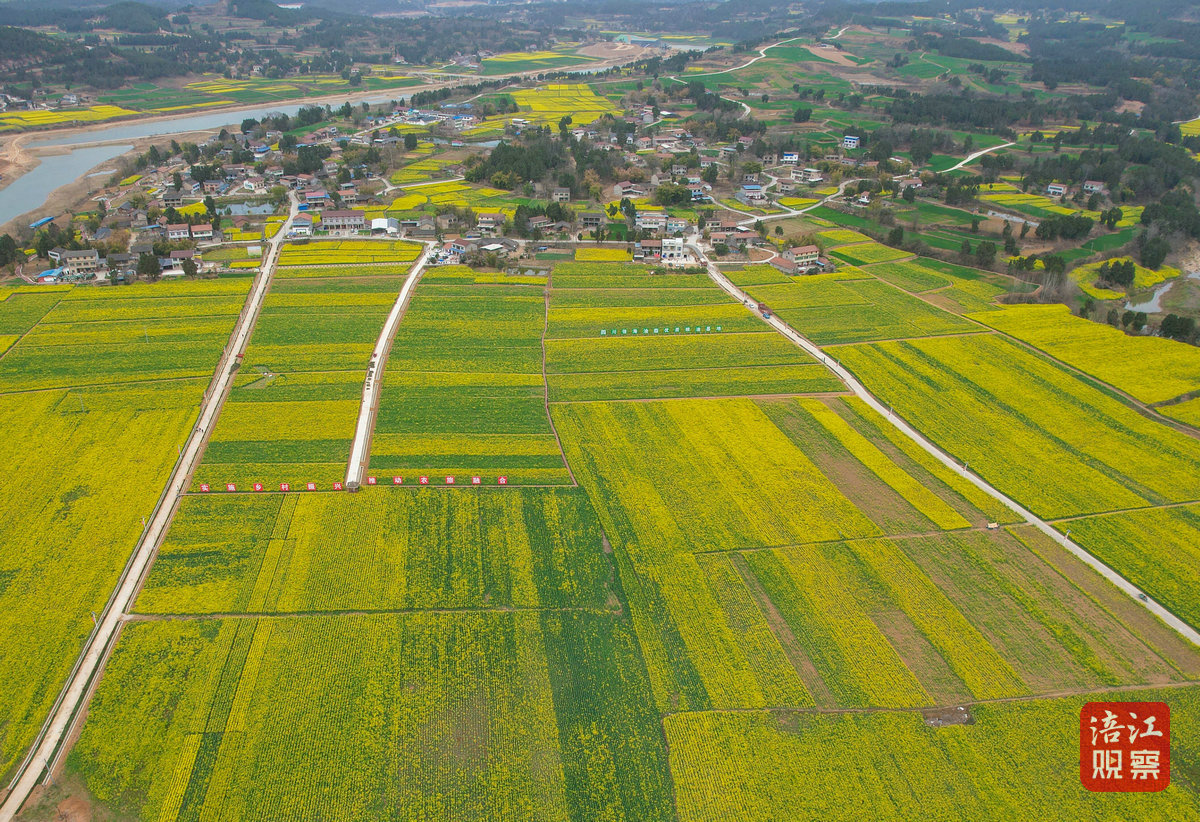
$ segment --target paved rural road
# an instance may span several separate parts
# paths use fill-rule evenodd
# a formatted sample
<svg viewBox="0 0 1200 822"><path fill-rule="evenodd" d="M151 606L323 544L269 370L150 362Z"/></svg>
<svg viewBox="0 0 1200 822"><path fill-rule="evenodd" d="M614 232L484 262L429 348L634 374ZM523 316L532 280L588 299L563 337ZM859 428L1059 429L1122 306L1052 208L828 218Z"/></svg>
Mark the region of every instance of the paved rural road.
<svg viewBox="0 0 1200 822"><path fill-rule="evenodd" d="M709 72L701 72L688 75L689 79L700 77L714 76L738 71L747 68L765 57L768 50L776 47L796 40L803 39L802 37L792 37L759 48L757 56L740 65L721 70L717 70ZM686 81L680 80L676 75L669 78L678 82L685 83Z"/></svg>
<svg viewBox="0 0 1200 822"><path fill-rule="evenodd" d="M980 157L992 152L1015 145L1013 142L1007 142L1000 145L978 151L971 154L955 165L948 169L944 173L957 170L962 168Z"/></svg>
<svg viewBox="0 0 1200 822"><path fill-rule="evenodd" d="M269 243L269 250L247 301L247 309L242 315L224 359L219 364L211 390L201 408L199 417L156 509L108 605L100 617L97 628L83 650L29 756L18 771L12 790L0 807L0 822L11 822L43 774L52 763L61 744L69 733L73 723L127 610L131 604L144 574L165 536L180 498L201 455L208 433L215 421L235 372L231 367L237 355L243 352L263 303L282 244L298 211L297 204L294 199L288 220Z"/></svg>
<svg viewBox="0 0 1200 822"><path fill-rule="evenodd" d="M384 367L398 325L411 299L412 293L426 265L438 246L435 242L428 242L424 252L414 265L406 279L383 327L371 357L364 385L361 404L346 479L347 488L352 483L360 484L368 457Z"/></svg>
<svg viewBox="0 0 1200 822"><path fill-rule="evenodd" d="M847 370L847 369L773 314L764 321L833 371L859 397L902 433L938 460L983 491L1001 502L1129 595L1181 635L1200 647L1200 633L1158 603L1152 600L1137 587L1101 561L1076 544L1043 520L959 464L877 399ZM711 278L724 290L745 305L757 306L757 302L732 283L700 250L697 234L689 238L689 248L705 264ZM763 316L756 307L751 309L757 316Z"/></svg>

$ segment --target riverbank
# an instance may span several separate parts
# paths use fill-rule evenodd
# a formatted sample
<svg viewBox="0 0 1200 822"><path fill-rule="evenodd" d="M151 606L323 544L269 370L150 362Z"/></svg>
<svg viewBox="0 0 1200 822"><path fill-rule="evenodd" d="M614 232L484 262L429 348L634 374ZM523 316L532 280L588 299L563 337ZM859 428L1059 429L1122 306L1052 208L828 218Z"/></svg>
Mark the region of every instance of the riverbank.
<svg viewBox="0 0 1200 822"><path fill-rule="evenodd" d="M135 115L83 126L24 132L0 138L0 233L15 233L43 216L57 216L79 206L104 188L102 178L88 177L130 152L144 151L150 145L166 138L197 141L250 117L261 119L269 113L298 110L301 106L368 102L377 104L423 92L485 82L527 80L546 73L543 69L493 76L449 75L446 79L415 86L341 93L262 104L232 105L183 113ZM635 61L647 55L646 48L623 48L611 50L593 63L570 67L569 71L596 72ZM44 171L38 181L28 177L54 157L59 157L71 167ZM104 146L121 146L121 151L95 153L93 164L83 165L87 158L83 153ZM18 194L4 189L23 181Z"/></svg>
<svg viewBox="0 0 1200 822"><path fill-rule="evenodd" d="M124 159L136 157L162 138L144 137L106 146L76 147L33 147L24 142L17 145L22 172L4 180L4 186L0 188L0 201L10 201L15 197L21 206L0 210L0 233L16 236L37 219L89 208L89 199L105 191L111 172L117 170ZM65 183L55 186L49 180L60 175L63 169L50 167L55 163L67 165ZM182 141L202 139L208 131L179 133L177 137ZM18 193L4 191L10 186L16 186ZM7 144L0 153L8 149Z"/></svg>
<svg viewBox="0 0 1200 822"><path fill-rule="evenodd" d="M39 160L26 149L24 144L32 137L31 132L0 138L0 190L6 187L14 180L26 173L38 164Z"/></svg>

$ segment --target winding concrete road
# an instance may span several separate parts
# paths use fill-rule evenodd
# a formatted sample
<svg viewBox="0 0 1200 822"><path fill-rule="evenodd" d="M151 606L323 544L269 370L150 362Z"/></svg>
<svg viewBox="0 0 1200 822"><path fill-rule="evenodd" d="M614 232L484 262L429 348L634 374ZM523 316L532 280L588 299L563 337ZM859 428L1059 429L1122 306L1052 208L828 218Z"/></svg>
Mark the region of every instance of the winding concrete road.
<svg viewBox="0 0 1200 822"><path fill-rule="evenodd" d="M383 372L395 333L411 299L415 287L437 246L435 242L428 242L424 251L409 273L387 318L372 354L365 379L361 404L346 477L346 488L353 488L361 484L368 459L375 418L378 405Z"/></svg>
<svg viewBox="0 0 1200 822"><path fill-rule="evenodd" d="M996 151L1015 145L1013 142L1007 142L1000 145L980 150L969 155L964 159L955 165L947 169L945 173L960 169L977 159L989 153Z"/></svg>
<svg viewBox="0 0 1200 822"><path fill-rule="evenodd" d="M144 575L167 533L178 504L203 453L208 434L217 418L236 372L233 366L238 355L244 351L264 301L282 244L298 211L298 202L293 198L288 220L269 242L269 249L228 347L219 365L209 392L202 404L198 419L177 462L162 496L117 585L113 596L99 618L97 628L89 639L25 761L19 767L10 792L0 807L0 822L11 822L43 775L53 764L60 746L68 735L116 634L134 600Z"/></svg>
<svg viewBox="0 0 1200 822"><path fill-rule="evenodd" d="M1025 522L1035 527L1104 577L1193 644L1200 646L1200 633L1146 594L1139 588L1042 519L964 467L872 395L855 376L817 346L775 315L766 317L756 308L757 302L731 282L700 249L698 234L689 238L689 248L706 267L710 277L724 290L743 304L777 331L822 363L845 383L849 389L903 434L950 469L1021 516Z"/></svg>

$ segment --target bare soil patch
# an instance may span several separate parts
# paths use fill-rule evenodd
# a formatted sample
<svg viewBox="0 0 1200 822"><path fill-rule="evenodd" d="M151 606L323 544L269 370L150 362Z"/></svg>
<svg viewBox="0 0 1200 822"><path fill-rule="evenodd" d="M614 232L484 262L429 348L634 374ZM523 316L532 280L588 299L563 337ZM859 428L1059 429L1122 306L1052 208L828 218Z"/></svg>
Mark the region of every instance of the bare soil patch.
<svg viewBox="0 0 1200 822"><path fill-rule="evenodd" d="M813 46L800 46L821 59L828 60L840 66L851 68L856 68L859 66L854 62L843 52L831 47Z"/></svg>
<svg viewBox="0 0 1200 822"><path fill-rule="evenodd" d="M1023 56L1028 54L1028 45L1024 43L1003 40L996 38L979 38L980 42L986 43L998 46L1006 50Z"/></svg>
<svg viewBox="0 0 1200 822"><path fill-rule="evenodd" d="M959 706L924 710L922 714L926 725L933 727L942 727L954 725L970 725L975 723L972 713L965 707Z"/></svg>

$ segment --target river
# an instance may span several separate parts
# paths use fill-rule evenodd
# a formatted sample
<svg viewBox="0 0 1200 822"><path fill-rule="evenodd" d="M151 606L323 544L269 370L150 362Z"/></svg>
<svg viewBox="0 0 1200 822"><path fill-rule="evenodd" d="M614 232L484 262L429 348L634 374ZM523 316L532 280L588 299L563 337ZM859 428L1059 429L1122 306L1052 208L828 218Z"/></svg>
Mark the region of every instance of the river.
<svg viewBox="0 0 1200 822"><path fill-rule="evenodd" d="M1149 313L1157 313L1162 311L1161 299L1168 292L1179 282L1186 279L1200 280L1200 271L1194 271L1171 279L1155 288L1151 297L1136 305L1127 300L1125 305L1126 309L1131 311Z"/></svg>
<svg viewBox="0 0 1200 822"><path fill-rule="evenodd" d="M42 156L38 165L0 189L0 226L21 215L31 212L31 220L45 216L58 216L38 212L46 203L52 192L85 176L92 169L131 150L133 141L142 138L218 130L223 127L240 124L246 118L261 119L268 114L281 113L293 115L303 106L310 103L301 102L244 110L213 112L160 119L149 119L118 123L109 127L31 142L27 147L35 151L40 148L70 148L68 153ZM390 98L366 101L377 105Z"/></svg>
<svg viewBox="0 0 1200 822"><path fill-rule="evenodd" d="M38 165L14 180L0 192L0 226L25 213L44 205L51 192L61 186L72 182L86 175L89 170L130 150L132 146L127 143L77 148L68 154L43 157ZM103 180L97 180L97 188L103 184Z"/></svg>

